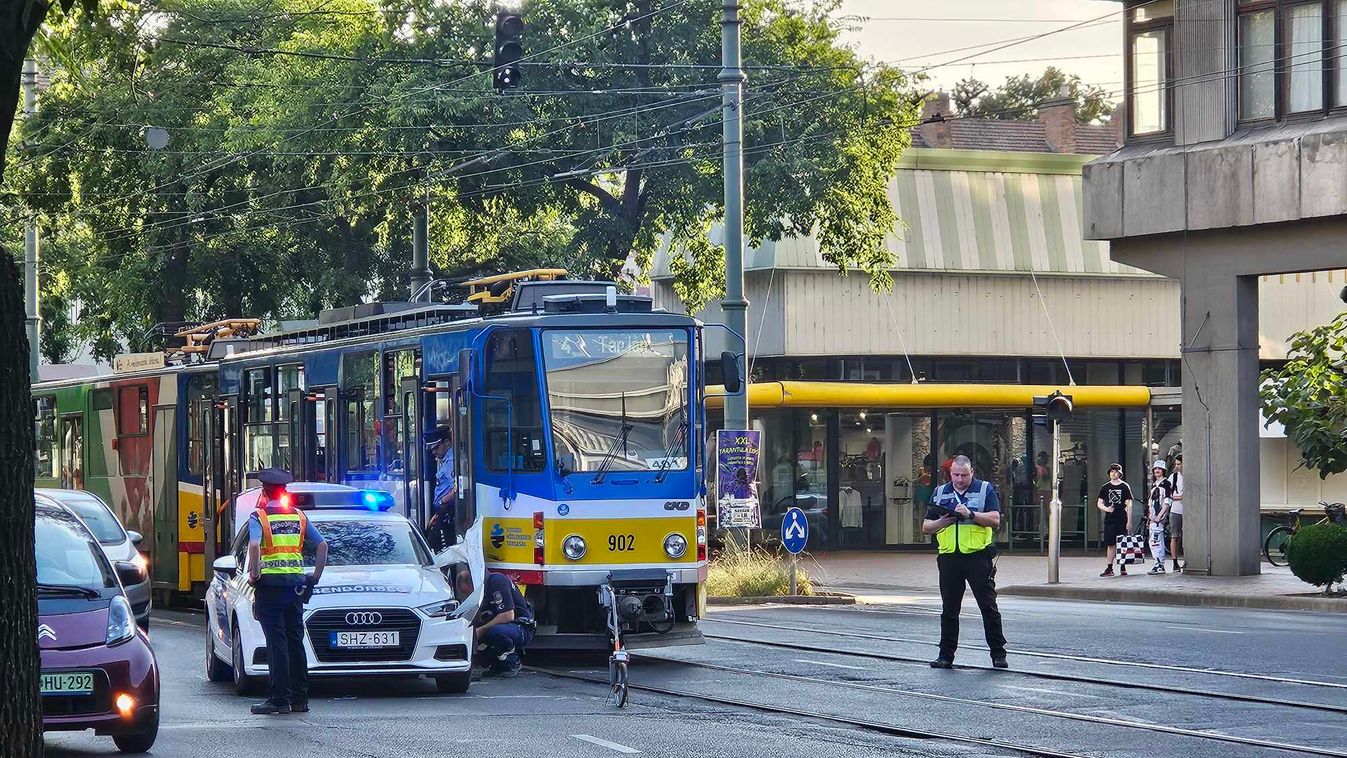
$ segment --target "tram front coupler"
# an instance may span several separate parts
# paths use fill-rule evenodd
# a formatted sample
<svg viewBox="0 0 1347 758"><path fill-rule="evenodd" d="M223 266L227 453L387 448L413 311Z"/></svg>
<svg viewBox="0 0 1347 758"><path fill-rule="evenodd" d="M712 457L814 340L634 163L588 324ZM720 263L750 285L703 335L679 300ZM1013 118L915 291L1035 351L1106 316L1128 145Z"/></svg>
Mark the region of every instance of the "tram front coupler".
<svg viewBox="0 0 1347 758"><path fill-rule="evenodd" d="M663 569L630 569L610 572L607 582L599 588L600 605L615 610L616 621L623 633L630 633L643 631L668 632L674 619L673 606L673 575Z"/></svg>

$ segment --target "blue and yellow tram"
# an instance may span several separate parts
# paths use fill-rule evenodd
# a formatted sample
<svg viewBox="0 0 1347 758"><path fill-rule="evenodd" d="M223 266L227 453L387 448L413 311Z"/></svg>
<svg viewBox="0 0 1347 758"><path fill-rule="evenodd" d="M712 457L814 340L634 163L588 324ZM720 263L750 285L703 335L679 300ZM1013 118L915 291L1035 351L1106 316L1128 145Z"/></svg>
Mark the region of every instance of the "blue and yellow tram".
<svg viewBox="0 0 1347 758"><path fill-rule="evenodd" d="M248 474L272 466L289 469L301 479L388 490L402 512L422 526L429 520L436 465L422 442L427 430L452 427L459 487L455 532L461 533L481 514L487 566L513 576L535 607L539 628L533 648L600 649L609 641L597 591L614 570L639 579L640 612L630 614L628 646L699 641L695 620L704 613L706 573L701 326L691 317L652 310L650 299L621 294L610 284L567 281L547 270L477 281L468 305L371 304L325 312L318 322L286 332L217 340L201 346L206 358L192 369L211 373L211 402L184 405L180 430L149 434L153 445L175 445L182 460L198 461L199 480L187 489L199 521L202 568L226 551L233 533L231 497L253 484ZM179 507L148 508L167 517L153 528L177 528ZM199 576L178 584L200 591Z"/></svg>

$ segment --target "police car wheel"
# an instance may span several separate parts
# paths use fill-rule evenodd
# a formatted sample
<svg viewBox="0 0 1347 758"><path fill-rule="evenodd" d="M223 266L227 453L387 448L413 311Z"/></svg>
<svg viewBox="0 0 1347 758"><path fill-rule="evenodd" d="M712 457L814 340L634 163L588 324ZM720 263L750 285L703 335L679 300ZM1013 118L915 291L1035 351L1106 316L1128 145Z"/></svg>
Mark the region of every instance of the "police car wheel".
<svg viewBox="0 0 1347 758"><path fill-rule="evenodd" d="M439 691L443 693L456 694L466 693L469 688L471 680L471 671L465 671L452 674L434 676Z"/></svg>
<svg viewBox="0 0 1347 758"><path fill-rule="evenodd" d="M256 691L256 677L247 675L244 666L244 659L241 638L236 625L232 634L233 639L232 648L233 676L234 688L237 695L243 696L251 694Z"/></svg>
<svg viewBox="0 0 1347 758"><path fill-rule="evenodd" d="M209 682L223 682L232 680L231 666L220 660L214 651L213 635L208 629L205 635L206 675Z"/></svg>

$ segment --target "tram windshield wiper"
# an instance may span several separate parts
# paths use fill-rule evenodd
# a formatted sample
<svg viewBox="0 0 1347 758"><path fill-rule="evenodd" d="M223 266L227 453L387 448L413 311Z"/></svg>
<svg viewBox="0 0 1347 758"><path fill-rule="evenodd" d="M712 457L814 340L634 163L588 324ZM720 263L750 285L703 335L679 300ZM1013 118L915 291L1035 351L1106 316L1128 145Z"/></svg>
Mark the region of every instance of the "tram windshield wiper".
<svg viewBox="0 0 1347 758"><path fill-rule="evenodd" d="M675 438L671 444L666 448L660 468L661 469L653 482L662 484L673 465L673 459L677 454L681 454L685 447L687 434L689 426L686 414L678 428Z"/></svg>
<svg viewBox="0 0 1347 758"><path fill-rule="evenodd" d="M600 463L592 480L592 484L601 484L606 476L608 469L616 458L619 448L624 447L629 433L633 430L633 426L625 422L625 419L618 435Z"/></svg>

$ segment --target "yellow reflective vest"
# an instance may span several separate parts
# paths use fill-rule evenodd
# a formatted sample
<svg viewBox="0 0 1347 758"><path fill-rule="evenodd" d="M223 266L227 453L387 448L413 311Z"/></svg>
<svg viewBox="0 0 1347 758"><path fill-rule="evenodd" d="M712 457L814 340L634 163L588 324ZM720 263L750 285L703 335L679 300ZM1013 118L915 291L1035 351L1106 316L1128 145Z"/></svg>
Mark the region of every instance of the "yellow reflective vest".
<svg viewBox="0 0 1347 758"><path fill-rule="evenodd" d="M272 513L263 508L258 508L256 514L262 529L260 544L260 575L294 575L303 573L302 553L304 536L307 526L307 519L302 511L296 510L280 513Z"/></svg>
<svg viewBox="0 0 1347 758"><path fill-rule="evenodd" d="M991 527L978 525L970 521L960 521L937 532L938 554L961 553L975 553L986 549L994 543L995 533ZM949 483L941 484L932 495L932 502L940 510L953 511L960 502L975 513L987 510L987 499L995 497L991 484L982 480L974 479L967 490L960 496Z"/></svg>

